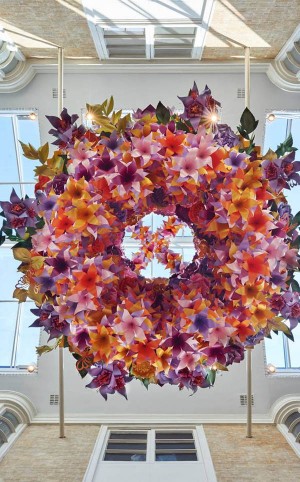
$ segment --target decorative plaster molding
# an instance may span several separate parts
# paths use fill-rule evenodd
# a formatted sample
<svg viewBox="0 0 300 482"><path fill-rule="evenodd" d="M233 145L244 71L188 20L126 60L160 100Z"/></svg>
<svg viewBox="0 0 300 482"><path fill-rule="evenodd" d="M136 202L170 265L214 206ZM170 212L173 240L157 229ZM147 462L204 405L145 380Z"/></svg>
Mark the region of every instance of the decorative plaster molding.
<svg viewBox="0 0 300 482"><path fill-rule="evenodd" d="M14 409L19 415L21 419L23 424L30 424L36 415L37 413L36 408L28 397L18 392L7 390L0 390L0 404L2 404L9 408L10 407Z"/></svg>
<svg viewBox="0 0 300 482"><path fill-rule="evenodd" d="M289 92L300 92L300 80L295 76L290 75L284 67L282 63L275 61L270 63L266 72L269 79L275 86L282 90Z"/></svg>
<svg viewBox="0 0 300 482"><path fill-rule="evenodd" d="M103 414L96 415L82 414L74 414L70 416L66 414L65 420L66 424L106 424L131 425L140 424L153 425L157 424L162 425L172 424L181 425L214 424L246 424L246 412L245 415L237 414L222 415L210 414L195 415L191 414L176 414L172 415L168 414ZM58 415L47 415L39 414L32 420L32 424L58 424L59 420ZM253 415L253 423L267 424L272 422L271 418L269 414Z"/></svg>
<svg viewBox="0 0 300 482"><path fill-rule="evenodd" d="M271 415L272 421L277 424L282 424L288 415L300 407L300 394L288 394L278 399L272 406L270 411Z"/></svg>
<svg viewBox="0 0 300 482"><path fill-rule="evenodd" d="M141 74L141 73L152 74L162 73L167 74L180 74L184 66L184 72L192 74L219 74L244 73L244 64L235 62L222 62L216 63L195 61L190 63L182 62L178 62L170 64L153 61L150 63L143 62L129 63L123 62L122 64L113 62L105 63L83 61L79 64L75 61L66 61L64 68L65 74L81 74L85 73L90 74L122 74L126 73ZM29 60L20 64L0 82L0 93L13 93L21 90L28 85L37 74L57 74L57 64L46 60ZM251 66L251 73L267 73L269 67L269 63L253 63Z"/></svg>

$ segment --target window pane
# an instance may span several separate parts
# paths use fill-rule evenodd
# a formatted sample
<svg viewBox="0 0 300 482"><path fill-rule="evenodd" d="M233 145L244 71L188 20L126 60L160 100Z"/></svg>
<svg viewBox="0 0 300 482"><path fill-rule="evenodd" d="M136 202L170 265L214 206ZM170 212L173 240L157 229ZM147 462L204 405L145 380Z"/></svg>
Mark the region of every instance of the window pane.
<svg viewBox="0 0 300 482"><path fill-rule="evenodd" d="M186 439L193 440L193 436L192 432L156 432L156 439L159 440L184 440Z"/></svg>
<svg viewBox="0 0 300 482"><path fill-rule="evenodd" d="M29 327L33 322L35 318L33 314L29 311L35 307L35 305L33 302L27 302L22 304L21 309L21 315L19 333L17 352L16 362L16 366L21 365L26 365L37 362L36 348L39 344L40 334L40 330L37 328L31 328Z"/></svg>
<svg viewBox="0 0 300 482"><path fill-rule="evenodd" d="M282 336L284 336L280 333L277 335L272 333L272 339L265 338L265 342L266 356L267 360L267 364L271 364L279 368L283 368L285 367L283 347L283 341Z"/></svg>
<svg viewBox="0 0 300 482"><path fill-rule="evenodd" d="M25 194L26 195L32 198L33 196L34 198L34 192L35 184L24 184L24 188Z"/></svg>
<svg viewBox="0 0 300 482"><path fill-rule="evenodd" d="M0 300L11 300L12 298L16 283L18 282L22 275L22 273L17 272L17 268L20 264L20 262L14 260L12 251L10 247L0 247L0 264L1 268L0 273L0 285L1 289L0 294Z"/></svg>
<svg viewBox="0 0 300 482"><path fill-rule="evenodd" d="M166 442L156 443L156 450L165 449L172 451L176 451L182 449L194 449L195 451L195 445L193 441L191 442L178 442L174 443Z"/></svg>
<svg viewBox="0 0 300 482"><path fill-rule="evenodd" d="M296 151L296 159L300 160L300 150L299 152L300 144L300 119L293 119L292 121L292 125L291 132L293 139L293 145L298 148L298 151Z"/></svg>
<svg viewBox="0 0 300 482"><path fill-rule="evenodd" d="M18 419L12 412L6 411L3 415L3 417L7 418L12 424L13 422L14 427L17 427L20 423Z"/></svg>
<svg viewBox="0 0 300 482"><path fill-rule="evenodd" d="M8 437L12 432L11 428L10 427L5 421L1 420L0 421L0 431L1 429L3 433Z"/></svg>
<svg viewBox="0 0 300 482"><path fill-rule="evenodd" d="M17 195L20 197L21 195L20 185L18 184L1 184L0 182L0 201L9 201L12 190L14 188ZM3 164L0 161L0 168L3 170L2 168ZM0 118L1 120L1 116Z"/></svg>
<svg viewBox="0 0 300 482"><path fill-rule="evenodd" d="M183 260L186 262L192 262L193 258L195 254L195 248L193 247L186 247L184 248L183 249Z"/></svg>
<svg viewBox="0 0 300 482"><path fill-rule="evenodd" d="M266 121L265 134L264 144L264 148L263 152L266 153L269 148L275 151L278 145L284 141L286 137L287 118L276 117L274 121L270 122Z"/></svg>
<svg viewBox="0 0 300 482"><path fill-rule="evenodd" d="M169 453L167 454L156 454L156 461L163 461L161 462L168 461L197 461L197 457L196 453Z"/></svg>
<svg viewBox="0 0 300 482"><path fill-rule="evenodd" d="M11 363L11 359L15 328L18 306L18 302L10 302L6 303L2 303L0 313L0 334L1 332L0 341L0 366L5 367L9 367Z"/></svg>
<svg viewBox="0 0 300 482"><path fill-rule="evenodd" d="M112 432L110 435L110 440L116 439L120 439L125 440L125 439L132 440L146 440L147 438L147 434L145 433L138 433L134 432L130 433L116 432Z"/></svg>
<svg viewBox="0 0 300 482"><path fill-rule="evenodd" d="M18 182L19 178L17 166L17 158L16 154L14 137L13 132L13 128L12 117L0 116L0 143L1 147L0 154L0 165L5 167L5 169L1 169L1 178L2 182L10 181L11 182Z"/></svg>
<svg viewBox="0 0 300 482"><path fill-rule="evenodd" d="M290 341L289 342L289 346L291 363L291 367L296 368L300 368L300 329L299 325L293 330L294 342Z"/></svg>
<svg viewBox="0 0 300 482"><path fill-rule="evenodd" d="M136 450L145 450L146 452L146 443L130 443L126 442L122 443L114 442L109 442L107 446L107 449L129 450L128 449L133 451Z"/></svg>
<svg viewBox="0 0 300 482"><path fill-rule="evenodd" d="M146 456L145 454L125 453L106 453L105 456L104 460L107 461L133 461L135 462L140 461L144 461L146 460Z"/></svg>
<svg viewBox="0 0 300 482"><path fill-rule="evenodd" d="M40 144L39 125L37 120L23 119L18 119L18 123L19 137L21 141L27 144L30 142L35 148L39 148ZM23 175L23 181L32 181L34 178L34 168L41 164L37 161L28 159L21 155Z"/></svg>

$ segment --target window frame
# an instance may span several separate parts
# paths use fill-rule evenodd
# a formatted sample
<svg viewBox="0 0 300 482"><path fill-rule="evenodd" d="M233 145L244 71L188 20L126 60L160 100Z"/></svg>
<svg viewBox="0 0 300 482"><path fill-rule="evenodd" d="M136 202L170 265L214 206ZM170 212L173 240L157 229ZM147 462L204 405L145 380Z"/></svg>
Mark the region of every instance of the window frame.
<svg viewBox="0 0 300 482"><path fill-rule="evenodd" d="M132 428L128 429L124 428L117 428L109 427L107 430L100 457L101 462L105 463L123 463L127 462L134 463L162 463L160 462L185 463L198 463L201 459L198 447L197 446L197 439L196 428L161 428L163 427L155 428L151 427L141 428ZM136 461L130 460L126 461L110 460L105 460L105 458L107 451L113 450L107 448L109 443L112 443L113 439L110 439L111 434L116 433L116 432L131 433L135 434L139 432L146 435L145 440L139 443L146 443L145 456L145 460L141 461ZM160 461L156 459L157 454L164 453L160 451L168 449L159 449L155 446L159 440L156 436L159 433L185 433L189 432L193 435L189 443L194 443L194 448L187 449L189 453L195 453L197 460L179 460L173 461L170 460ZM186 449L177 449L175 453L186 453ZM126 453L121 450L130 452L129 449L120 449L120 453ZM182 439L174 440L173 443L178 442L179 444Z"/></svg>
<svg viewBox="0 0 300 482"><path fill-rule="evenodd" d="M264 350L265 372L267 376L277 376L281 377L288 376L300 376L300 367L293 367L291 362L290 349L290 343L295 343L289 340L283 333L279 332L277 336L281 336L284 363L284 367L278 367L274 365L276 368L276 372L270 373L267 368L267 364L270 363L272 364L272 360L268 360L267 353L267 347L265 342L264 344ZM286 119L286 124L285 139L279 140L278 144L286 139L290 135L292 130L293 120L300 119L300 110L290 109L269 109L265 111L265 120L262 145L263 147L263 152L266 152L269 146L265 146L265 143L267 135L267 129L268 125L272 122L276 122L276 118ZM269 121L268 119L269 114L275 114L275 121ZM300 151L300 144L298 150ZM298 325L298 329L300 329L299 324Z"/></svg>
<svg viewBox="0 0 300 482"><path fill-rule="evenodd" d="M11 118L12 124L12 131L13 143L16 157L17 171L17 175L18 179L5 181L0 181L0 186L19 186L21 197L25 197L26 193L24 188L29 185L34 186L36 182L34 180L30 181L24 181L23 167L22 162L22 154L19 142L20 134L18 123L18 119L28 119L28 122L36 122L39 136L40 139L40 125L38 113L38 109L34 107L29 108L18 108L14 109L6 108L0 109L0 117ZM0 299L0 307L2 303L18 303L15 321L14 333L10 358L10 365L0 365L0 374L29 374L27 371L27 365L16 365L20 330L22 322L22 315L24 312L24 303L20 303L15 299L11 297L11 299ZM2 250L11 248L14 244L11 240L6 240L2 246L0 246L0 260ZM32 120L28 116L34 112L36 115L36 119ZM38 356L37 355L34 361L38 367ZM40 329L39 343L41 336L41 331ZM34 179L34 174L32 170L32 176ZM29 299L25 303L30 303ZM31 363L33 359L28 362Z"/></svg>

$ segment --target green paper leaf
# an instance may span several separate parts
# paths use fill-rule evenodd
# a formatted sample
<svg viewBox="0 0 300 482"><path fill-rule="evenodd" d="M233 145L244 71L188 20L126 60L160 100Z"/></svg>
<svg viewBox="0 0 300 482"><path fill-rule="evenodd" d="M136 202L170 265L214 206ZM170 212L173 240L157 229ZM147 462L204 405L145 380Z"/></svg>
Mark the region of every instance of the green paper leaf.
<svg viewBox="0 0 300 482"><path fill-rule="evenodd" d="M255 120L255 118L251 111L246 107L242 114L240 121L242 130L243 130L248 134L252 133L256 128L258 124L258 120Z"/></svg>
<svg viewBox="0 0 300 482"><path fill-rule="evenodd" d="M5 242L6 238L6 237L3 231L2 230L1 228L0 233L0 246Z"/></svg>
<svg viewBox="0 0 300 482"><path fill-rule="evenodd" d="M150 383L149 379L143 379L142 382L146 389L148 390L148 387Z"/></svg>
<svg viewBox="0 0 300 482"><path fill-rule="evenodd" d="M210 385L214 385L215 380L216 376L216 370L213 370L209 369L207 374L207 378L210 384Z"/></svg>
<svg viewBox="0 0 300 482"><path fill-rule="evenodd" d="M86 370L77 370L80 375L82 379L85 378L88 373L88 371Z"/></svg>
<svg viewBox="0 0 300 482"><path fill-rule="evenodd" d="M190 133L191 131L188 125L182 121L181 120L176 123L176 128L177 130L181 130L187 133Z"/></svg>
<svg viewBox="0 0 300 482"><path fill-rule="evenodd" d="M291 134L288 136L283 143L279 144L275 152L276 152L277 156L280 157L284 155L286 153L292 152L297 150L297 148L293 147L293 138Z"/></svg>
<svg viewBox="0 0 300 482"><path fill-rule="evenodd" d="M293 217L292 222L292 224L297 224L298 227L300 224L300 211Z"/></svg>
<svg viewBox="0 0 300 482"><path fill-rule="evenodd" d="M164 106L161 102L159 102L156 108L156 115L158 122L165 125L169 122L170 118L170 113L169 109Z"/></svg>
<svg viewBox="0 0 300 482"><path fill-rule="evenodd" d="M294 337L290 329L287 330L289 331L284 332L284 335L290 340L294 342Z"/></svg>
<svg viewBox="0 0 300 482"><path fill-rule="evenodd" d="M298 282L294 279L291 282L291 286L293 291L295 292L299 292L300 294L300 287Z"/></svg>
<svg viewBox="0 0 300 482"><path fill-rule="evenodd" d="M245 139L249 139L248 133L243 129L239 126L238 125L237 129L240 135Z"/></svg>

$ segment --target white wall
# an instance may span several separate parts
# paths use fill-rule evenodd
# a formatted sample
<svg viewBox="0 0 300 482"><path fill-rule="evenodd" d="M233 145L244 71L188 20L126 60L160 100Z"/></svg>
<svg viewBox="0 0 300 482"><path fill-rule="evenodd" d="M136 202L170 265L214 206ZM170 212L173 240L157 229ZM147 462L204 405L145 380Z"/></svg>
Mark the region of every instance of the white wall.
<svg viewBox="0 0 300 482"><path fill-rule="evenodd" d="M166 387L150 386L148 391L138 382L133 382L129 385L128 402L117 394L106 402L93 390L85 389L86 379L82 381L76 370L73 358L68 355L65 362L66 416L74 414L101 416L120 415L126 421L124 414L165 414L162 420L167 420L168 414L182 414L182 419L188 416L214 414L216 419L227 418L230 414L233 421L245 416L245 407L239 406L239 394L246 394L245 362L231 367L229 372L217 377L216 384L212 389L200 390L191 398L186 390L181 392L175 387ZM244 84L243 74L234 74L192 75L185 72L176 74L68 74L64 77L67 96L64 102L70 113L80 113L86 102L99 103L112 94L117 108L129 108L146 107L151 102L154 106L160 100L166 105L181 108L181 102L177 99L177 95L186 96L195 79L200 90L208 83L214 97L222 103L222 122L228 123L234 130L244 107L244 99L237 99L237 89ZM8 389L18 391L27 395L36 406L40 415L56 416L58 408L49 406L49 395L58 393L57 364L58 353L47 354L39 359L39 374L27 375L10 375L0 376L0 390ZM50 140L47 134L50 126L44 115L57 115L57 100L52 98L52 88L56 86L56 74L38 74L28 86L21 91L13 94L0 94L0 108L21 108L33 107L38 108L42 142ZM286 394L300 393L300 378L279 378L265 377L263 345L255 348L253 356L253 392L255 397L254 416L257 420L265 416L276 399ZM260 122L257 131L257 144L262 141L265 111L275 109L300 109L300 94L284 92L272 85L265 74L253 74L251 80L251 109Z"/></svg>

